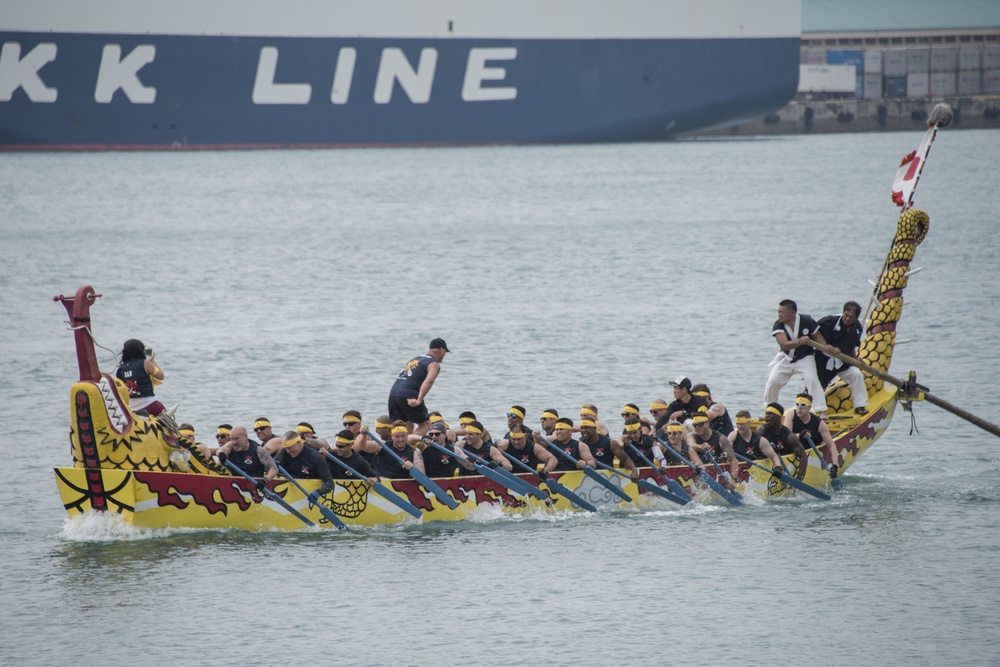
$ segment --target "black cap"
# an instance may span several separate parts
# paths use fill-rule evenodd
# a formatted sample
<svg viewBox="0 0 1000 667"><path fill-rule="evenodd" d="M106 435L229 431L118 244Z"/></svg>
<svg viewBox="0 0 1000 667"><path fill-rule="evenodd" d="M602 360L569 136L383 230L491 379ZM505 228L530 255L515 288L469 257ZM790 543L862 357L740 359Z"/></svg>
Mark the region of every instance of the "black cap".
<svg viewBox="0 0 1000 667"><path fill-rule="evenodd" d="M441 338L435 338L430 342L429 349L443 349L448 353L452 352L448 348L446 342Z"/></svg>

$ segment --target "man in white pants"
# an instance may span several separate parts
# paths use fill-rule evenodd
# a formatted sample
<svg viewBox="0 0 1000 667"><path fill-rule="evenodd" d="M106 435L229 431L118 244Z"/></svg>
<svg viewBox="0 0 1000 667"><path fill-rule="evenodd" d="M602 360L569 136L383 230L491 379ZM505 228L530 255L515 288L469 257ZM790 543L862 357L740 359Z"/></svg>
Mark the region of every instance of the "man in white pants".
<svg viewBox="0 0 1000 667"><path fill-rule="evenodd" d="M862 333L862 327L858 320L861 310L860 303L849 301L844 304L841 315L832 315L821 318L818 322L821 334L829 346L852 358L857 358L857 351L860 345ZM853 406L857 414L867 414L868 397L864 377L859 369L834 358L817 351L815 360L819 379L822 386L826 387L838 376L850 386Z"/></svg>
<svg viewBox="0 0 1000 667"><path fill-rule="evenodd" d="M807 315L797 314L797 306L794 301L787 299L780 302L778 310L778 319L774 324L772 333L781 350L770 364L770 371L765 390L765 403L777 402L780 391L794 375L800 375L804 381L806 389L814 398L813 410L821 416L825 416L827 409L823 388L818 378L813 350L805 341L811 339L821 344L826 344L816 321Z"/></svg>

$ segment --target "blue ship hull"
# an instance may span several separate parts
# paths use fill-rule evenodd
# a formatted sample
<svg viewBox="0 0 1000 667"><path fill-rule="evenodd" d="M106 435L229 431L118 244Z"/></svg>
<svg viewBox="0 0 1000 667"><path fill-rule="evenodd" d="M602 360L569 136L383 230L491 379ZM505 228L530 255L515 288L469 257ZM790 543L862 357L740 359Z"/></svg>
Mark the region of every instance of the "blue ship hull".
<svg viewBox="0 0 1000 667"><path fill-rule="evenodd" d="M685 131L765 115L785 105L797 91L799 37L598 39L250 36L0 32L4 53L0 68L0 150L308 147L496 144L660 140Z"/></svg>

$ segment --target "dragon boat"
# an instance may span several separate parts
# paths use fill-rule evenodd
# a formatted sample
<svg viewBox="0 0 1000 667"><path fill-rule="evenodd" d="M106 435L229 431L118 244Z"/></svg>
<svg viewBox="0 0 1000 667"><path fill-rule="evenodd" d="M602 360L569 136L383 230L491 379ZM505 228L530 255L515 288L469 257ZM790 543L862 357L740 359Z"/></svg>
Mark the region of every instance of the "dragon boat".
<svg viewBox="0 0 1000 667"><path fill-rule="evenodd" d="M298 485L279 477L271 482L261 496L253 483L204 456L195 444L180 434L171 415L147 416L130 410L128 389L119 380L99 369L92 335L90 309L99 296L91 286L82 286L72 297L53 297L66 307L75 339L80 379L70 389L72 467L55 467L55 477L64 508L72 516L90 512L112 512L133 525L153 528L176 527L259 530L294 530L310 524L328 528L464 519L485 504L501 507L503 512L546 512L584 509L558 490L558 485L594 507L609 507L622 502L611 486L640 503L666 503L626 477L610 471L588 471L602 476L602 481L579 470L549 473L558 484L550 485L527 472L515 476L542 492L536 496L515 494L509 486L482 475L435 479L437 495L414 479L382 480L386 488L419 510L419 519L372 490L364 481L339 480L336 487L311 506L307 494L320 488L320 480L299 480ZM829 426L846 471L888 428L898 404L917 398L913 389L887 382L911 261L929 229L929 215L909 206L917 179L938 127L932 125L919 149L904 159L893 198L903 207L887 258L877 280L858 358L868 368L864 373L869 402L867 415L855 415L849 387L839 380L826 389ZM708 495L697 473L684 464L657 471L640 467L640 480L659 486L663 483L703 500ZM771 476L769 470L741 462L738 489L766 498L791 495L796 489ZM814 487L827 487L831 481L819 458L809 455L804 482Z"/></svg>

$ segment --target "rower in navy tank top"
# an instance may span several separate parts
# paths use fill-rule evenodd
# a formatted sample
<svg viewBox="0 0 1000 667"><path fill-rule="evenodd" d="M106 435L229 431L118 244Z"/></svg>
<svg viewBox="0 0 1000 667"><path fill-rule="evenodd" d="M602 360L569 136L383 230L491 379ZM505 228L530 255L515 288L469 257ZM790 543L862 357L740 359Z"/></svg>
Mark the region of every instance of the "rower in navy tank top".
<svg viewBox="0 0 1000 667"><path fill-rule="evenodd" d="M796 477L801 480L805 475L807 464L807 457L798 437L782 424L784 409L780 404L773 402L768 404L765 413L765 424L757 429L758 435L770 445L778 456L784 456L788 454L793 454L797 457L796 464Z"/></svg>
<svg viewBox="0 0 1000 667"><path fill-rule="evenodd" d="M228 461L252 477L263 477L265 473L265 468L261 461L257 450L260 445L255 441L249 440L247 449L243 451L233 451L228 457Z"/></svg>

